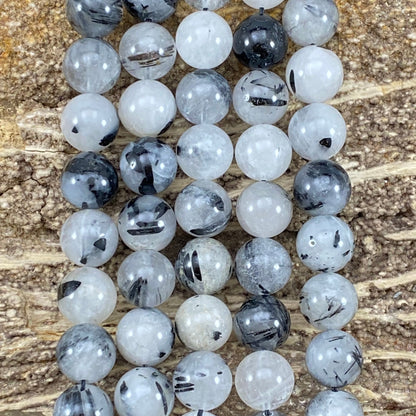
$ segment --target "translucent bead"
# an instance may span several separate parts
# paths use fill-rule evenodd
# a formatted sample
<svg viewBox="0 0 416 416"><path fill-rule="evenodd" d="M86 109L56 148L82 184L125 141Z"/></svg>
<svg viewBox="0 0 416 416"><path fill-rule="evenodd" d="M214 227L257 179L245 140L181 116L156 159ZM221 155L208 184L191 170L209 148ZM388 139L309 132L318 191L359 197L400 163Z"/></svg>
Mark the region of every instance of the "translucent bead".
<svg viewBox="0 0 416 416"><path fill-rule="evenodd" d="M319 46L324 44L332 38L337 28L339 20L339 16L337 6L333 0L289 0L284 8L283 19L283 25L290 38L297 44L303 46L315 44Z"/></svg>
<svg viewBox="0 0 416 416"><path fill-rule="evenodd" d="M143 22L130 27L124 34L121 39L119 47L119 52L122 65L126 71L136 78L141 79L157 79L162 77L168 73L175 63L176 55L176 49L174 40L169 31L162 26L158 24L150 22Z"/></svg>
<svg viewBox="0 0 416 416"><path fill-rule="evenodd" d="M337 330L328 330L319 334L313 338L308 347L306 353L306 365L310 374L323 385L333 388L340 388L352 383L355 381L361 372L363 361L362 354L360 346L353 336L343 331Z"/></svg>
<svg viewBox="0 0 416 416"><path fill-rule="evenodd" d="M167 131L173 122L176 114L176 105L174 96L168 88L160 82L153 80L141 80L130 85L123 93L119 102L119 117L124 127L131 133L140 137L150 136L155 137Z"/></svg>
<svg viewBox="0 0 416 416"><path fill-rule="evenodd" d="M343 82L343 68L340 60L334 52L317 46L305 46L293 54L288 63L286 69L286 79L290 92L296 96L296 98L305 103L324 102L334 97L341 87Z"/></svg>
<svg viewBox="0 0 416 416"><path fill-rule="evenodd" d="M265 295L275 293L284 287L288 281L290 277L292 269L292 262L289 254L283 246L274 240L267 238L256 238L247 242L238 250L235 260L235 269L237 278L242 287L250 293L257 295Z"/></svg>
<svg viewBox="0 0 416 416"><path fill-rule="evenodd" d="M121 20L123 12L121 0L66 0L66 16L72 27L84 37L98 38L106 36L110 33L117 27Z"/></svg>
<svg viewBox="0 0 416 416"><path fill-rule="evenodd" d="M138 308L130 311L121 319L117 327L116 340L118 350L127 361L135 365L141 365L152 366L160 363L167 359L171 352L175 339L175 335L171 321L164 313L155 308Z"/></svg>
<svg viewBox="0 0 416 416"><path fill-rule="evenodd" d="M199 410L192 411L185 414L182 416L216 416L211 413L206 411L204 411L199 409Z"/></svg>
<svg viewBox="0 0 416 416"><path fill-rule="evenodd" d="M269 351L256 351L245 357L240 363L237 368L235 376L235 386L240 399L248 406L256 410L273 410L280 406L288 400L292 392L294 385L294 377L293 370L285 358L275 352Z"/></svg>
<svg viewBox="0 0 416 416"><path fill-rule="evenodd" d="M226 79L215 71L210 69L199 69L184 76L179 83L176 90L176 102L179 110L183 117L193 124L202 124L200 123L214 124L220 121L227 115L231 101L231 89Z"/></svg>
<svg viewBox="0 0 416 416"><path fill-rule="evenodd" d="M215 179L223 175L228 169L232 162L234 149L231 141L228 135L221 129L215 125L207 124L200 124L191 127L183 133L178 142L176 148L178 163L185 174L194 179L205 179L210 180Z"/></svg>
<svg viewBox="0 0 416 416"><path fill-rule="evenodd" d="M293 115L289 123L288 131L288 135L294 150L297 153L303 158L308 160L329 159L339 152L345 143L346 137L346 124L341 114L334 107L321 103L313 103L302 108Z"/></svg>
<svg viewBox="0 0 416 416"><path fill-rule="evenodd" d="M109 43L99 39L89 38L84 38L76 41L69 47L65 55L63 63L63 71L68 84L79 93L94 93L101 94L108 91L114 86L118 79L121 71L121 66L118 54Z"/></svg>
<svg viewBox="0 0 416 416"><path fill-rule="evenodd" d="M170 146L157 139L149 137L146 137L134 142L129 143L124 149L121 155L120 162L120 171L122 179L129 189L136 193L143 195L145 194L149 195L159 193L166 189L172 182L176 176L177 168L177 161L175 153Z"/></svg>
<svg viewBox="0 0 416 416"><path fill-rule="evenodd" d="M251 15L240 23L234 33L233 42L233 50L238 60L244 65L252 69L262 68L267 69L275 65L283 60L286 54L288 45L288 38L281 24L275 19L261 11L259 14Z"/></svg>
<svg viewBox="0 0 416 416"><path fill-rule="evenodd" d="M166 247L172 240L176 231L176 224L175 215L171 207L163 200L155 196L149 195L145 195L131 200L125 205L119 215L118 224L118 228L121 238L126 245L133 250L150 249L159 251Z"/></svg>
<svg viewBox="0 0 416 416"><path fill-rule="evenodd" d="M227 341L232 331L232 321L231 314L227 306L220 300L214 296L206 295L198 295L187 299L178 309L175 318L175 326L178 337L183 344L188 348L194 350L199 350L214 351L222 347ZM209 407L204 410L210 410Z"/></svg>
<svg viewBox="0 0 416 416"><path fill-rule="evenodd" d="M109 397L103 390L92 384L86 384L84 380L81 384L77 384L65 390L56 400L53 412L53 416L77 416L81 415L90 416L113 416L113 406Z"/></svg>
<svg viewBox="0 0 416 416"><path fill-rule="evenodd" d="M246 4L251 7L258 10L258 9L263 8L267 10L268 9L274 8L283 2L283 0L243 0L245 4Z"/></svg>
<svg viewBox="0 0 416 416"><path fill-rule="evenodd" d="M231 51L233 39L230 27L226 21L222 17L215 13L210 11L197 11L185 17L177 28L176 37L176 44L178 52L184 62L195 68L202 69L208 69L217 67L226 60Z"/></svg>
<svg viewBox="0 0 416 416"><path fill-rule="evenodd" d="M364 416L363 409L355 396L348 392L340 390L335 391L331 390L325 390L317 394L310 402L306 412L306 416Z"/></svg>
<svg viewBox="0 0 416 416"><path fill-rule="evenodd" d="M238 221L241 227L248 233L256 237L261 237L266 238L276 236L285 230L289 224L292 218L292 204L287 195L286 191L278 185L271 182L255 182L243 190L237 201L236 212Z"/></svg>
<svg viewBox="0 0 416 416"><path fill-rule="evenodd" d="M171 16L176 11L177 0L123 0L124 7L125 7L129 14L142 21L149 21L157 23L161 23Z"/></svg>
<svg viewBox="0 0 416 416"><path fill-rule="evenodd" d="M121 377L116 386L114 396L114 403L119 416L168 416L172 411L174 404L174 392L171 383L166 376L156 369L151 367L136 367L126 373Z"/></svg>
<svg viewBox="0 0 416 416"><path fill-rule="evenodd" d="M284 414L276 410L271 410L273 411L267 410L263 411L261 411L249 416L285 416Z"/></svg>
<svg viewBox="0 0 416 416"><path fill-rule="evenodd" d="M114 283L108 275L100 270L89 267L84 267L75 269L67 275L60 283L58 287L58 306L61 313L74 324L87 323L99 324L106 320L112 313L116 305L117 299L117 292Z"/></svg>
<svg viewBox="0 0 416 416"><path fill-rule="evenodd" d="M106 214L97 210L84 210L76 212L69 217L62 226L60 240L61 247L66 256L74 263L80 266L98 267L109 261L117 249L118 241L118 235L117 228L112 219Z"/></svg>
<svg viewBox="0 0 416 416"><path fill-rule="evenodd" d="M163 255L157 251L144 249L127 256L118 269L117 280L120 291L125 298L131 303L139 307L155 307L165 302L171 295L175 286L175 271L170 261Z"/></svg>
<svg viewBox="0 0 416 416"><path fill-rule="evenodd" d="M252 297L244 303L234 317L234 330L240 342L254 350L274 350L285 342L289 336L291 323L290 316L286 308L279 300L272 296L258 296Z"/></svg>
<svg viewBox="0 0 416 416"><path fill-rule="evenodd" d="M237 114L242 120L251 125L262 124L273 124L280 120L286 112L289 98L288 90L283 80L277 74L264 70L254 70L243 76L238 82L233 91L233 102L234 108Z"/></svg>
<svg viewBox="0 0 416 416"><path fill-rule="evenodd" d="M225 246L218 241L211 238L198 238L190 241L180 250L175 265L176 275L180 283L192 292L196 294L212 294L222 289L230 278L233 270L233 262L230 254Z"/></svg>
<svg viewBox="0 0 416 416"><path fill-rule="evenodd" d="M118 188L118 175L113 165L103 156L90 151L78 154L69 161L65 167L61 179L61 190L63 195L66 200L78 208L86 209L89 208L93 209L102 207L112 199L116 193Z"/></svg>
<svg viewBox="0 0 416 416"><path fill-rule="evenodd" d="M229 368L220 355L207 351L198 351L186 355L178 364L173 374L173 381L175 393L178 400L183 404L191 409L210 410L216 408L226 401L231 391L232 385L232 374ZM210 416L205 411L202 415Z"/></svg>
<svg viewBox="0 0 416 416"><path fill-rule="evenodd" d="M178 223L185 232L196 237L212 237L218 234L225 229L231 217L231 212L232 208L231 201L226 191L219 185L213 182L205 180L198 180L185 187L177 196L175 204L175 212Z"/></svg>
<svg viewBox="0 0 416 416"><path fill-rule="evenodd" d="M300 296L300 309L306 320L316 328L320 330L333 329L340 329L348 323L352 319L356 312L358 307L358 297L355 289L352 283L340 275L335 273L323 273L314 276L306 282L301 291Z"/></svg>
<svg viewBox="0 0 416 416"><path fill-rule="evenodd" d="M64 375L75 382L85 381L88 383L94 383L106 377L115 364L116 358L116 348L110 335L102 328L93 324L86 323L74 326L65 332L58 342L56 349L56 356L59 368Z"/></svg>
<svg viewBox="0 0 416 416"><path fill-rule="evenodd" d="M235 150L235 155L237 164L244 174L250 178L256 180L273 180L284 174L290 165L292 157L292 146L286 134L281 130L274 126L266 124L260 124L250 128L243 132L237 142Z"/></svg>
<svg viewBox="0 0 416 416"><path fill-rule="evenodd" d="M205 10L205 9L213 11L223 7L230 1L228 0L185 0L188 4L198 10Z"/></svg>
<svg viewBox="0 0 416 416"><path fill-rule="evenodd" d="M297 252L303 264L312 270L326 272L335 272L341 269L351 260L354 248L354 237L349 225L337 217L326 215L313 217L302 226L297 235L296 246Z"/></svg>

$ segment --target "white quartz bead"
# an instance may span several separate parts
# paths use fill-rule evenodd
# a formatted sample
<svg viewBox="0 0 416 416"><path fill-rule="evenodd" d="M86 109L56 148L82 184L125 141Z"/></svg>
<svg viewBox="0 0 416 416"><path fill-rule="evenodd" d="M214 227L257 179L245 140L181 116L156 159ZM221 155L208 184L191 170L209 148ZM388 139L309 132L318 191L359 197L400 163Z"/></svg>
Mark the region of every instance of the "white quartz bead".
<svg viewBox="0 0 416 416"><path fill-rule="evenodd" d="M211 10L216 10L223 7L224 6L230 1L228 0L185 0L188 4L198 10L202 10L206 9Z"/></svg>
<svg viewBox="0 0 416 416"><path fill-rule="evenodd" d="M256 180L273 180L283 175L289 166L292 158L292 147L286 134L281 130L275 126L264 124L260 124L247 129L240 137L236 145L235 154L237 164L244 174L250 178Z"/></svg>
<svg viewBox="0 0 416 416"><path fill-rule="evenodd" d="M230 53L232 48L233 38L232 32L227 22L222 17L215 13L210 11L199 11L191 14L184 18L177 29L176 36L176 43L178 52L182 59L190 66L200 69L208 69L217 67L226 60Z"/></svg>
<svg viewBox="0 0 416 416"><path fill-rule="evenodd" d="M243 0L245 4L246 4L251 7L258 10L258 9L263 8L266 10L269 9L274 8L283 2L283 0Z"/></svg>

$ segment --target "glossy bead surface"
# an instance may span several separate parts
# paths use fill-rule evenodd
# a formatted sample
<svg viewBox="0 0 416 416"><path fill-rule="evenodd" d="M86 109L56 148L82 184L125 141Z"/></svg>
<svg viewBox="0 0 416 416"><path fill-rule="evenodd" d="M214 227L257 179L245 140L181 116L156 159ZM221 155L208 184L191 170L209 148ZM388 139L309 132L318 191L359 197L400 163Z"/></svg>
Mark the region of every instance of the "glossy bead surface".
<svg viewBox="0 0 416 416"><path fill-rule="evenodd" d="M175 326L178 337L183 344L190 349L197 350L215 351L224 345L227 341L232 331L232 321L231 314L227 306L219 299L213 296L207 295L198 295L187 299L178 309L175 318Z"/></svg>
<svg viewBox="0 0 416 416"><path fill-rule="evenodd" d="M58 286L58 306L61 313L68 319L75 324L84 323L90 323L99 324L107 319L112 313L116 305L117 299L117 292L114 284L110 277L102 271L95 268L87 267L75 269L65 276Z"/></svg>
<svg viewBox="0 0 416 416"><path fill-rule="evenodd" d="M288 131L288 135L294 150L297 153L303 158L308 160L329 159L339 152L345 143L346 137L346 124L341 114L333 107L323 103L313 103L302 108L293 115L289 123Z"/></svg>
<svg viewBox="0 0 416 416"><path fill-rule="evenodd" d="M325 390L317 394L309 403L305 416L364 416L363 410L359 402L354 395L348 392L340 390L336 391L330 390Z"/></svg>
<svg viewBox="0 0 416 416"><path fill-rule="evenodd" d="M166 247L172 240L176 231L176 224L175 215L171 207L163 200L155 196L149 195L145 195L131 200L125 205L119 215L118 224L118 228L121 238L126 245L133 250L150 249L159 251Z"/></svg>
<svg viewBox="0 0 416 416"><path fill-rule="evenodd" d="M118 187L118 178L116 170L110 162L103 156L93 152L84 152L78 154L69 161L65 167L61 179L61 190L63 195L66 200L78 208L85 209L89 209L101 208L113 198L117 191Z"/></svg>
<svg viewBox="0 0 416 416"><path fill-rule="evenodd" d="M276 410L268 411L270 410L264 410L266 411L262 411L249 416L285 416L284 414Z"/></svg>
<svg viewBox="0 0 416 416"><path fill-rule="evenodd" d="M297 44L303 46L315 44L319 46L324 44L332 38L337 28L339 20L339 15L336 3L332 0L289 0L284 8L283 19L283 25L290 38Z"/></svg>
<svg viewBox="0 0 416 416"><path fill-rule="evenodd" d="M150 195L162 192L170 185L176 176L177 168L177 163L176 156L171 147L160 140L148 136L137 141L129 143L123 150L120 160L120 170L121 176L124 182L130 190L141 195Z"/></svg>
<svg viewBox="0 0 416 416"><path fill-rule="evenodd" d="M141 80L130 85L123 93L120 99L118 108L120 120L125 128L131 133L140 137L150 136L154 137L167 131L173 122L176 114L176 105L174 96L168 88L160 82L153 80Z"/></svg>
<svg viewBox="0 0 416 416"><path fill-rule="evenodd" d="M182 416L216 416L211 413L206 411L200 410L195 410L187 413Z"/></svg>
<svg viewBox="0 0 416 416"><path fill-rule="evenodd" d="M184 173L190 177L196 179L202 179L213 180L223 175L228 169L231 164L233 157L233 145L228 135L221 129L215 125L207 124L200 124L191 127L183 133L178 142L176 148L178 163Z"/></svg>
<svg viewBox="0 0 416 416"><path fill-rule="evenodd" d="M177 196L175 204L175 212L178 223L185 232L196 237L212 237L224 230L230 220L232 207L230 198L225 190L219 185L213 182L204 180L198 180L185 187Z"/></svg>
<svg viewBox="0 0 416 416"><path fill-rule="evenodd" d="M232 375L229 368L220 355L207 351L198 351L186 355L178 364L173 374L173 381L175 393L178 400L186 406L192 409L211 410L221 405L229 396L232 386Z"/></svg>
<svg viewBox="0 0 416 416"><path fill-rule="evenodd" d="M66 256L74 263L80 266L98 267L107 262L114 254L117 248L118 242L118 235L117 228L112 219L106 214L97 210L82 210L74 213L66 220L61 229L60 240L61 247Z"/></svg>
<svg viewBox="0 0 416 416"><path fill-rule="evenodd" d="M361 347L353 336L341 330L327 330L315 336L310 343L307 349L305 358L307 368L310 374L323 385L333 388L340 388L352 383L355 381L361 372L363 361Z"/></svg>
<svg viewBox="0 0 416 416"><path fill-rule="evenodd" d="M230 1L228 0L185 0L189 5L198 10L203 10L205 9L213 11L223 7Z"/></svg>
<svg viewBox="0 0 416 416"><path fill-rule="evenodd" d="M343 68L340 60L334 52L317 46L305 46L293 54L288 63L286 69L286 80L289 90L302 102L307 103L324 102L334 97L341 87L343 82Z"/></svg>
<svg viewBox="0 0 416 416"><path fill-rule="evenodd" d="M176 34L176 44L178 52L184 62L195 68L202 69L208 69L217 67L226 60L230 53L232 46L233 39L231 30L229 25L222 17L215 13L210 11L197 11L185 17L178 26Z"/></svg>
<svg viewBox="0 0 416 416"><path fill-rule="evenodd" d="M121 377L116 386L114 396L114 403L119 416L168 416L172 411L174 404L174 393L172 385L166 376L156 369L151 367L136 367L126 373Z"/></svg>
<svg viewBox="0 0 416 416"><path fill-rule="evenodd" d="M330 272L335 272L341 269L351 260L354 248L354 236L349 226L342 220L334 216L324 215L314 217L309 220L302 226L297 235L296 244L297 253L302 263L310 269L315 271Z"/></svg>
<svg viewBox="0 0 416 416"><path fill-rule="evenodd" d="M254 70L243 76L238 82L233 91L233 102L234 108L237 114L242 120L251 125L262 124L273 124L280 120L286 112L289 98L288 90L284 82L279 76L272 72L264 70Z"/></svg>
<svg viewBox="0 0 416 416"><path fill-rule="evenodd" d="M177 0L123 0L124 7L125 7L129 14L142 21L149 21L157 23L161 23L172 15L176 11Z"/></svg>
<svg viewBox="0 0 416 416"><path fill-rule="evenodd" d="M285 230L291 221L292 215L292 204L287 195L286 191L278 185L271 182L255 182L244 189L237 201L236 213L239 224L246 232L256 237L261 237L266 238L276 236Z"/></svg>
<svg viewBox="0 0 416 416"><path fill-rule="evenodd" d="M283 0L244 0L244 3L253 8L258 10L262 7L265 9L269 9L274 8L283 2Z"/></svg>
<svg viewBox="0 0 416 416"><path fill-rule="evenodd" d="M86 323L77 325L72 327L63 334L58 343L56 349L56 356L59 368L64 375L74 382L80 382L84 380L89 383L94 383L106 377L115 364L116 356L116 348L110 335L102 328L93 324Z"/></svg>
<svg viewBox="0 0 416 416"><path fill-rule="evenodd" d="M212 294L222 289L230 278L233 270L233 262L230 254L225 246L218 241L211 238L198 238L190 241L180 250L175 265L176 276L181 284L195 294Z"/></svg>
<svg viewBox="0 0 416 416"><path fill-rule="evenodd" d="M74 42L68 49L64 57L63 66L63 71L68 84L79 93L94 93L101 94L108 91L114 86L118 79L121 71L121 66L118 54L109 43L99 39L89 38L83 38Z"/></svg>
<svg viewBox="0 0 416 416"><path fill-rule="evenodd" d="M179 110L183 117L193 124L202 124L200 123L214 124L220 121L227 115L231 101L231 89L226 79L221 75L215 71L210 69L200 69L185 75L178 84L176 91L176 102Z"/></svg>
<svg viewBox="0 0 416 416"><path fill-rule="evenodd" d="M165 302L171 295L175 286L175 271L170 261L163 255L157 251L142 249L126 257L118 269L117 278L117 282L121 293L129 302L139 307L155 307Z"/></svg>
<svg viewBox="0 0 416 416"><path fill-rule="evenodd" d="M292 158L292 146L286 134L281 130L274 126L266 124L260 124L250 128L243 132L237 142L235 150L235 155L237 164L244 174L250 178L258 181L265 180L273 180L283 175L290 165Z"/></svg>
<svg viewBox="0 0 416 416"><path fill-rule="evenodd" d="M288 45L288 38L282 26L277 20L266 14L262 13L251 15L240 23L234 33L233 42L233 51L239 61L244 65L252 69L262 68L267 69L282 61L286 54Z"/></svg>
<svg viewBox="0 0 416 416"><path fill-rule="evenodd" d="M288 400L292 392L294 385L294 375L291 367L284 357L274 352L270 351L256 351L245 357L240 363L237 368L235 376L235 386L240 399L248 406L256 410L273 410L280 406Z"/></svg>

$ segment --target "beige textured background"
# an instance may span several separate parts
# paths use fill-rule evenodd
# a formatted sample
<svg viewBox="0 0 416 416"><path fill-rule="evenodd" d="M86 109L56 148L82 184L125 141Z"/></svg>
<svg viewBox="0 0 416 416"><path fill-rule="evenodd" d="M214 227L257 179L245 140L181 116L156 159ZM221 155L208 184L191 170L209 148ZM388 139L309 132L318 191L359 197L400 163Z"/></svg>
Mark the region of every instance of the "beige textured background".
<svg viewBox="0 0 416 416"><path fill-rule="evenodd" d="M416 304L416 223L415 219L416 133L415 91L416 5L415 0L338 0L341 18L338 34L327 45L342 58L346 74L343 88L332 102L342 113L349 128L347 144L336 158L349 172L354 186L352 200L341 216L349 222L356 236L357 246L353 261L341 272L355 284L360 297L360 308L354 320L347 328L363 345L365 362L361 378L347 389L357 395L367 415L416 415ZM75 151L64 142L59 129L59 113L67 101L75 95L65 82L61 70L61 62L66 49L78 36L65 20L62 1L44 0L0 0L0 356L0 415L50 415L55 398L71 384L58 370L54 357L54 348L59 337L70 325L56 310L56 288L60 279L73 267L59 250L59 227L74 209L59 194L59 176L63 166ZM307 401L321 389L306 372L303 353L315 332L299 314L297 298L303 283L312 275L297 259L294 248L296 231L307 217L296 211L288 231L277 237L292 253L294 269L290 284L278 295L291 311L293 325L289 341L278 351L289 360L295 371L296 385L292 398L282 409L288 416L303 415ZM229 172L220 180L235 201L239 193L249 182L233 164ZM234 278L218 296L235 312L247 297ZM240 230L235 219L219 237L233 253L250 237ZM241 20L254 12L238 0L234 0L220 12L234 29ZM217 416L245 416L253 413L239 401L234 389L229 400L214 412ZM233 370L248 351L232 339L220 351ZM217 70L234 85L247 70L231 58ZM112 372L100 385L111 394L118 378L131 366L120 358ZM231 112L221 124L235 142L246 126ZM175 67L162 81L174 90L181 77L191 70L179 58ZM123 146L133 138L122 130L116 143L103 153L116 163ZM161 307L172 319L178 306L189 295L177 287L175 295ZM192 10L183 0L179 0L178 12L164 24L173 34L180 20ZM173 126L163 137L172 145L189 125L178 116ZM115 216L123 203L133 196L122 186L115 200L103 210ZM105 95L115 103L133 79L124 72L115 88ZM177 342L174 354L159 367L169 375L186 350ZM118 266L128 251L121 243L116 256L102 268L114 278ZM130 308L120 297L117 309L105 326L113 335L119 318ZM304 162L295 156L289 172L276 182L290 190L295 172ZM189 180L180 172L176 181L164 195L170 203ZM172 261L188 237L180 232L165 253ZM123 32L133 24L133 19L125 15L121 27L107 39L116 47ZM278 126L286 130L289 118L301 104L292 100L289 111ZM283 5L270 12L280 20ZM186 410L178 405L172 414L181 416ZM274 70L283 77L285 62ZM291 43L289 56L295 49Z"/></svg>

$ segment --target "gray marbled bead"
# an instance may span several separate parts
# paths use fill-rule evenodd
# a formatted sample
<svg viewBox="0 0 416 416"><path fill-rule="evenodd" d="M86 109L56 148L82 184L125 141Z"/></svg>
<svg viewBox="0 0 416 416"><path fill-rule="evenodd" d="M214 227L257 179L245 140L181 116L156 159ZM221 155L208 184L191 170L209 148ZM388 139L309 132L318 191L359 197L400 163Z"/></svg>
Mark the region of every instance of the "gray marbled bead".
<svg viewBox="0 0 416 416"><path fill-rule="evenodd" d="M317 394L310 402L306 412L306 416L364 416L363 409L355 396L348 392L340 390L336 391L330 390L325 390Z"/></svg>
<svg viewBox="0 0 416 416"><path fill-rule="evenodd" d="M129 13L136 18L142 21L149 21L153 22L158 23L162 22L172 15L176 11L177 0L123 0L124 6Z"/></svg>
<svg viewBox="0 0 416 416"><path fill-rule="evenodd" d="M207 9L213 11L223 7L230 1L228 0L185 0L188 4L198 10L202 10Z"/></svg>

